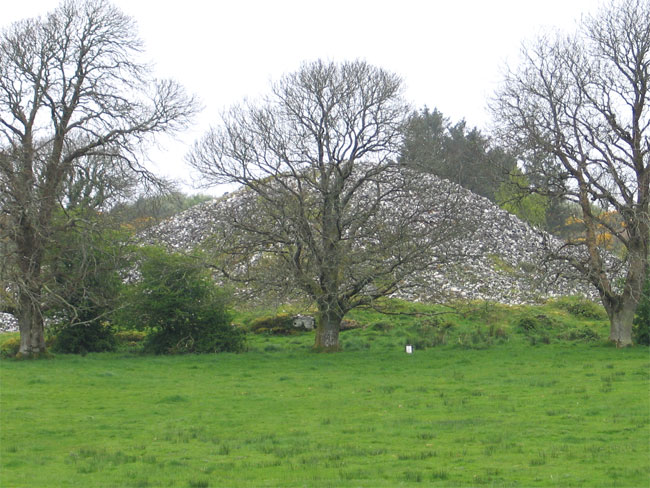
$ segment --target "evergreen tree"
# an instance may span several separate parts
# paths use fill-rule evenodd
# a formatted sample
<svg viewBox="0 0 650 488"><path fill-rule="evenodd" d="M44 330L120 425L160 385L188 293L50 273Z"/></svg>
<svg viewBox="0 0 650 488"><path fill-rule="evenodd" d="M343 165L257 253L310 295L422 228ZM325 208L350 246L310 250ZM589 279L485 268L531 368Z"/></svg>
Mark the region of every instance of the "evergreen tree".
<svg viewBox="0 0 650 488"><path fill-rule="evenodd" d="M508 174L516 165L515 158L502 148L497 146L477 128L468 129L465 120L453 124L436 109L431 111L426 107L420 111L412 114L406 124L399 160L401 164L429 173L454 182L472 191L493 201L500 185L508 179Z"/></svg>

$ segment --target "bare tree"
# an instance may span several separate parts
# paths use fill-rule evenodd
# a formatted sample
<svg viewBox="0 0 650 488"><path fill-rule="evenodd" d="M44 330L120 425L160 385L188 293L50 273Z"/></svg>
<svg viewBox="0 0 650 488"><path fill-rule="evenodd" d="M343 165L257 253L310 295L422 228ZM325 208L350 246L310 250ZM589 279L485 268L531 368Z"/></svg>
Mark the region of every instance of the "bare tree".
<svg viewBox="0 0 650 488"><path fill-rule="evenodd" d="M544 36L523 49L523 62L519 68L507 74L493 106L503 139L517 145L531 161L541 154L548 164L530 166L528 171L540 173L550 191L578 204L582 211L583 237L566 245L580 248L579 254L558 248L554 256L564 259L581 272L597 289L611 321L610 339L622 347L631 344L632 321L641 296L648 263L649 235L649 188L650 114L647 104L650 79L650 4L644 0L624 0L614 2L594 16L584 17L576 36ZM622 287L614 270L608 266L599 235L602 229L619 241L625 250L627 269Z"/></svg>
<svg viewBox="0 0 650 488"><path fill-rule="evenodd" d="M44 298L44 257L51 236L53 215L69 195L69 184L82 159L92 157L112 162L114 170L120 168L141 179L156 179L143 165L140 150L152 135L183 129L196 111L196 104L174 81L155 81L147 65L140 61L141 44L133 21L111 5L101 0L67 0L45 17L21 21L6 28L0 37L0 186L2 197L2 238L9 241L16 272L10 286L14 295L21 336L20 353L28 357L44 351L42 305Z"/></svg>
<svg viewBox="0 0 650 488"><path fill-rule="evenodd" d="M283 78L273 86L271 95L259 106L250 104L236 107L225 114L219 128L211 130L195 147L188 160L211 183L236 183L245 187L236 197L232 196L223 203L229 225L218 235L216 248L223 271L232 278L268 287L298 290L317 305L318 314L315 350L330 351L339 350L338 336L342 319L351 308L369 304L378 298L398 291L415 271L430 268L436 261L431 251L457 231L454 225L461 219L454 206L458 194L432 195L426 183L428 177L401 170L396 162L408 109L401 97L401 81L397 76L360 61L338 64L316 61Z"/></svg>

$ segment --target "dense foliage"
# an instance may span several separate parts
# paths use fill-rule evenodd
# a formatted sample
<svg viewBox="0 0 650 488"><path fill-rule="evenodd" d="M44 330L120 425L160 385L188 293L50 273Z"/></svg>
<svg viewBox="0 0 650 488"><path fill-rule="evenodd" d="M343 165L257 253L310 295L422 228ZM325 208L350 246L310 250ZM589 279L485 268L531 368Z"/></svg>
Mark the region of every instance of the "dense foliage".
<svg viewBox="0 0 650 488"><path fill-rule="evenodd" d="M37 356L45 350L43 310L53 296L44 275L48 272L45 256L51 249L58 210L69 203L85 206L113 202L129 193L134 181L143 185L162 184L145 166L144 150L157 135L176 132L186 127L199 107L175 81L158 79L141 57L142 46L134 21L110 3L99 0L67 0L46 15L13 23L0 32L0 206L2 210L0 238L9 248L9 288L22 336L20 351L23 356ZM68 229L76 224L72 218Z"/></svg>
<svg viewBox="0 0 650 488"><path fill-rule="evenodd" d="M250 322L249 329L255 333L269 333L274 334L287 335L294 332L292 324L293 324L293 319L291 315L283 313L275 315L267 315L259 317Z"/></svg>
<svg viewBox="0 0 650 488"><path fill-rule="evenodd" d="M60 328L55 334L55 338L51 348L56 352L79 354L84 354L90 352L99 352L114 351L118 345L113 327L108 323L95 321L87 323L78 323Z"/></svg>
<svg viewBox="0 0 650 488"><path fill-rule="evenodd" d="M201 261L195 256L168 253L158 247L144 249L139 268L139 280L127 287L124 295L125 306L120 314L122 324L133 328L149 330L144 350L160 354L191 353L207 353L227 351L241 351L244 347L244 331L231 325L230 316L226 309L226 295L217 287Z"/></svg>
<svg viewBox="0 0 650 488"><path fill-rule="evenodd" d="M530 192L530 184L526 176L519 169L515 168L512 171L507 181L504 181L499 187L495 195L496 202L500 207L517 216L521 219L533 226L546 229L546 210L548 203L548 197Z"/></svg>
<svg viewBox="0 0 650 488"><path fill-rule="evenodd" d="M493 142L476 128L469 129L464 120L453 124L436 109L431 112L427 107L411 115L405 127L404 140L400 153L400 163L435 175L454 182L495 202L495 195L502 182L507 181L509 171L515 167L515 159L502 148L495 146Z"/></svg>
<svg viewBox="0 0 650 488"><path fill-rule="evenodd" d="M85 324L107 320L115 309L119 307L118 301L123 279L121 272L129 267L132 256L131 236L129 232L118 227L111 219L88 208L76 207L68 210L61 210L55 221L56 225L52 241L48 248L45 258L51 278L47 285L50 295L50 300L46 308L46 315L60 327L78 324Z"/></svg>

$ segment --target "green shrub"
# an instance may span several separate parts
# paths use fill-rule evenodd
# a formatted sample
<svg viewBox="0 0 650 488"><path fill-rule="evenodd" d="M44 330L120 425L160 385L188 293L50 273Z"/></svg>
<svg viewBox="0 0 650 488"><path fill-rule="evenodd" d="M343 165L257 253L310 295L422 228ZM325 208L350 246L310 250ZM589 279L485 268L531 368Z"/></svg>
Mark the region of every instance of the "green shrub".
<svg viewBox="0 0 650 488"><path fill-rule="evenodd" d="M516 326L523 331L531 345L544 344L549 344L551 341L551 337L556 336L561 332L561 326L552 318L544 314L537 314L524 316L518 319Z"/></svg>
<svg viewBox="0 0 650 488"><path fill-rule="evenodd" d="M281 313L281 314L262 316L252 320L249 325L249 330L255 333L260 334L267 333L279 335L288 335L295 332L293 325L293 317L285 313Z"/></svg>
<svg viewBox="0 0 650 488"><path fill-rule="evenodd" d="M230 352L241 352L244 348L244 342L245 336L242 330L230 325L224 318L222 312L216 310L212 313L206 311L201 314L196 314L193 321L184 324L179 323L161 328L149 334L145 342L145 350L158 354L207 353Z"/></svg>
<svg viewBox="0 0 650 488"><path fill-rule="evenodd" d="M591 328L587 326L584 326L579 328L570 330L562 337L569 340L577 340L589 342L594 341L600 340L600 335L596 331Z"/></svg>
<svg viewBox="0 0 650 488"><path fill-rule="evenodd" d="M646 345L650 345L650 270L647 275L643 294L637 309L634 320L633 333L633 339L636 344Z"/></svg>
<svg viewBox="0 0 650 488"><path fill-rule="evenodd" d="M539 323L535 318L531 317L523 317L518 320L517 325L519 327L526 332L532 331L536 329L539 325Z"/></svg>
<svg viewBox="0 0 650 488"><path fill-rule="evenodd" d="M88 352L99 352L114 351L117 345L117 341L115 337L115 333L110 323L93 321L86 324L75 324L64 326L55 326L54 333L54 338L52 349L56 352L78 354L84 354Z"/></svg>
<svg viewBox="0 0 650 488"><path fill-rule="evenodd" d="M234 352L242 351L245 346L245 334L243 330L231 325L230 315L226 309L226 295L215 284L199 257L195 256L168 253L162 249L153 247L143 250L143 259L139 266L140 280L127 288L124 294L125 307L120 314L122 324L132 328L149 330L144 346L145 350L158 354Z"/></svg>
<svg viewBox="0 0 650 488"><path fill-rule="evenodd" d="M52 278L52 302L45 315L56 322L67 325L82 324L112 320L111 313L118 308L118 301L123 282L121 270L130 268L132 253L130 233L125 229L113 229L114 223L111 218L84 207L76 207L65 212L59 210L55 218L55 233L50 239L45 258L47 262L47 269ZM68 225L73 220L74 226Z"/></svg>
<svg viewBox="0 0 650 488"><path fill-rule="evenodd" d="M147 333L140 330L122 330L115 333L115 337L117 340L118 347L132 352L144 350L144 344L147 338Z"/></svg>
<svg viewBox="0 0 650 488"><path fill-rule="evenodd" d="M139 343L144 341L146 337L146 333L144 331L132 330L127 330L123 331L118 331L115 335L116 339L119 344L130 344Z"/></svg>
<svg viewBox="0 0 650 488"><path fill-rule="evenodd" d="M17 335L9 338L0 344L0 357L5 358L15 357L18 353L20 348L20 337Z"/></svg>
<svg viewBox="0 0 650 488"><path fill-rule="evenodd" d="M526 332L540 331L554 327L554 323L553 319L543 314L538 314L533 316L525 316L520 318L517 322L517 326Z"/></svg>
<svg viewBox="0 0 650 488"><path fill-rule="evenodd" d="M603 306L599 304L581 297L563 297L554 302L555 306L570 313L572 315L579 318L600 320L608 318Z"/></svg>

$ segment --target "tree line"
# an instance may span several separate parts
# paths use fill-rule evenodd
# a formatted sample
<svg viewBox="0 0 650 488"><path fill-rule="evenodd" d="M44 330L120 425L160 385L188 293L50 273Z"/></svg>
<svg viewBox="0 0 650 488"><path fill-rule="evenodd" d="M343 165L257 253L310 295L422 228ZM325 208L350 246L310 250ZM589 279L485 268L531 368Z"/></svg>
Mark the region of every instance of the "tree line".
<svg viewBox="0 0 650 488"><path fill-rule="evenodd" d="M208 184L236 183L250 196L245 206L230 209L235 238L224 239L211 265L236 282L267 286L309 298L319 309L315 348L337 351L341 319L352 308L366 305L403 287L414 272L454 260L442 250L455 232L468 232L481 223L464 221L459 194L431 195L422 174L430 173L452 181L495 202L539 227L566 233L562 247L549 249L549 256L579 271L598 291L611 321L611 340L622 346L632 344L632 324L646 281L650 240L647 88L650 77L650 6L641 0L614 1L594 15L584 17L575 35L541 38L525 47L523 61L509 71L491 103L498 129L489 136L461 121L454 124L436 109L413 111L403 98L401 77L362 61L338 63L311 62L277 80L261 103L246 102L225 111L215 127L196 143L187 159ZM18 22L4 29L0 37L0 229L3 308L12 309L19 320L22 356L36 356L45 350L43 320L50 309L69 309L73 322L85 321L80 304L90 298L85 278L100 279L102 266L119 266L120 253L104 253L124 227L109 228L116 216L146 208L147 197L125 207L139 192L166 191L171 186L147 169L142 149L159 134L181 131L198 111L197 101L173 81L156 79L140 57L142 46L131 19L111 5L99 0L66 0L46 17ZM607 266L605 233L627 266L622 282Z"/></svg>

